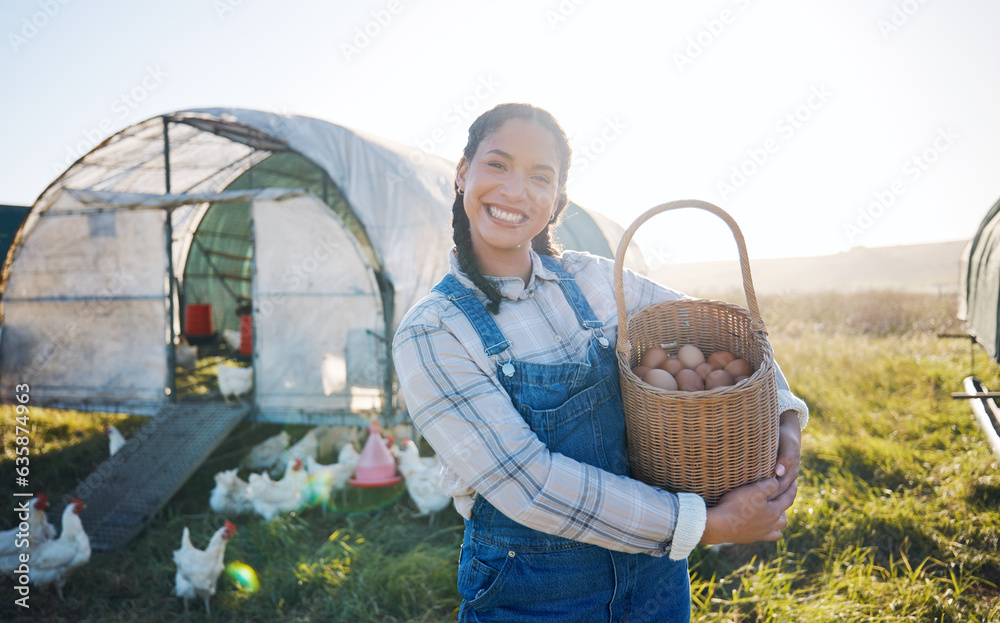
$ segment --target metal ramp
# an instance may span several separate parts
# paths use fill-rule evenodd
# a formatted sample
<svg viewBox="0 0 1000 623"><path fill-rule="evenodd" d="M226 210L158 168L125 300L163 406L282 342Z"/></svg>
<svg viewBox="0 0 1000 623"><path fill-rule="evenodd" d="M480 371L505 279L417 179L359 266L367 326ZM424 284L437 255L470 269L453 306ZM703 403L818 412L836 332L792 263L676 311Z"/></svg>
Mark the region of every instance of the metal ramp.
<svg viewBox="0 0 1000 623"><path fill-rule="evenodd" d="M177 403L166 405L113 456L103 463L63 501L76 496L85 502L87 508L80 516L94 551L111 551L125 544L140 532L151 517L164 506L230 433L251 411L251 404L229 406L220 403L206 404ZM61 508L51 512L49 516L61 517Z"/></svg>

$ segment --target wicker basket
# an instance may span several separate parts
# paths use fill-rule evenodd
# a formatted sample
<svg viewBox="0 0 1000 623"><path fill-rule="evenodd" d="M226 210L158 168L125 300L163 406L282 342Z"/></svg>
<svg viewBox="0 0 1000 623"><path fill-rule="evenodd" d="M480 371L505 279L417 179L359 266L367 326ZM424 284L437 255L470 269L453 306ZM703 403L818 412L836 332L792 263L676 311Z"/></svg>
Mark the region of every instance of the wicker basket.
<svg viewBox="0 0 1000 623"><path fill-rule="evenodd" d="M713 507L724 493L743 485L775 475L779 418L773 353L758 309L743 236L736 222L722 208L700 200L680 200L656 206L639 217L625 232L617 250L614 270L618 323L617 353L626 421L628 449L633 478L673 492L690 492L700 494L708 505ZM685 299L659 303L641 309L626 318L622 269L625 252L637 228L658 213L686 207L700 208L719 216L731 229L738 246L745 294L750 311L729 303L703 299ZM630 371L646 350L657 346L674 355L684 344L695 344L706 354L725 349L746 360L754 370L749 378L734 386L698 392L664 391L644 383Z"/></svg>

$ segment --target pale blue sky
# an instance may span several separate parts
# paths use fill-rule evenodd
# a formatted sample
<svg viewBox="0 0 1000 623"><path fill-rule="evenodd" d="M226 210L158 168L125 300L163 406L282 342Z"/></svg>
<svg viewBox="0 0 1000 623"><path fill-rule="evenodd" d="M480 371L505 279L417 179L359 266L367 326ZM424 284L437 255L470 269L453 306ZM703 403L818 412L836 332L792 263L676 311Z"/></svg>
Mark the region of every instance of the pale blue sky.
<svg viewBox="0 0 1000 623"><path fill-rule="evenodd" d="M698 198L720 204L742 225L752 258L836 253L856 245L877 246L969 238L1000 190L1000 43L993 32L1000 21L1000 4L992 0L795 2L791 0L723 0L695 3L612 2L597 0L478 2L443 0L349 1L191 0L128 2L121 0L9 0L0 7L0 74L4 88L0 134L0 203L31 204L62 168L104 137L156 114L194 107L242 107L308 115L426 149L457 161L473 117L499 102L524 100L550 109L574 139L576 162L569 190L575 201L627 225L646 208L671 199ZM657 217L637 235L652 262L734 257L728 235L707 216L675 214Z"/></svg>

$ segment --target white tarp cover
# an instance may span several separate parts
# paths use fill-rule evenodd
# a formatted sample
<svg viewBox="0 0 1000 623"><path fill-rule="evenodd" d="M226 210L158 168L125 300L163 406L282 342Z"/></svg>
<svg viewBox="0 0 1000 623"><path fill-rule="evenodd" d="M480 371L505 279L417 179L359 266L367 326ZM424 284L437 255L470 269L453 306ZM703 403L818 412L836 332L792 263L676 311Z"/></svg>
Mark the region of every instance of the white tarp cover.
<svg viewBox="0 0 1000 623"><path fill-rule="evenodd" d="M381 374L357 367L377 361L376 353L349 352L349 340L353 349L362 348L351 336L371 330L380 336L385 329L380 295L373 271L364 260L363 251L330 208L313 195L302 195L279 200L258 200L251 204L255 244L254 307L253 316L254 336L255 400L262 413L296 411L316 412L346 410L351 407L352 382L368 376L367 385L376 390L381 388ZM376 345L377 341L359 343Z"/></svg>
<svg viewBox="0 0 1000 623"><path fill-rule="evenodd" d="M54 402L84 399L96 404L124 401L152 402L163 401L166 378L166 316L165 301L166 247L163 211L149 210L118 210L102 203L84 204L68 192L59 192L48 211L39 214L34 228L19 250L17 270L11 273L5 288L3 338L0 342L0 393L9 401L17 383L29 383L32 397Z"/></svg>
<svg viewBox="0 0 1000 623"><path fill-rule="evenodd" d="M222 108L184 111L150 119L118 132L71 166L38 198L18 235L5 267L3 338L0 342L0 398L7 400L13 384L27 381L78 401L119 403L135 414L139 400L163 402L167 371L165 208L172 210L174 275L182 275L188 249L203 215L215 203L234 200L228 186L276 152L286 150L301 154L323 169L347 201L367 237L362 271L350 253L351 269L325 277L321 287L357 287L359 292L379 292L370 282L375 269L394 289L388 328L379 301L367 295L340 299L338 304L358 305L336 315L351 325L337 327L319 368L314 360L302 361L309 374L296 380L296 390L271 383L288 382L292 368L281 368L275 357L321 353L283 347L277 325L262 317L254 353L275 377L254 374L260 397L274 407L297 391L296 405L329 405L380 386L378 372L388 365L383 348L401 318L446 273L451 240L454 164L423 151L311 118L249 110ZM257 294L280 293L299 298L280 322L310 328L315 337L333 327L326 304L335 299L288 288L267 258L278 257L285 266L309 247L301 239L272 237L284 216L260 214L269 226L256 225ZM287 226L308 230L336 222L334 212L302 196L300 213L320 220L307 226L299 219ZM288 189L253 189L259 203L290 197ZM164 129L169 136L169 176L164 153ZM339 282L330 279L354 279L363 274L365 283Z"/></svg>
<svg viewBox="0 0 1000 623"><path fill-rule="evenodd" d="M189 116L241 124L282 140L291 148L313 160L324 169L343 194L362 223L386 274L392 282L395 292L393 323L394 328L409 309L426 294L447 271L448 261L447 254L452 245L450 206L454 198L453 183L455 170L453 165L438 157L418 149L355 131L318 119L241 109L204 109L176 113L177 119Z"/></svg>

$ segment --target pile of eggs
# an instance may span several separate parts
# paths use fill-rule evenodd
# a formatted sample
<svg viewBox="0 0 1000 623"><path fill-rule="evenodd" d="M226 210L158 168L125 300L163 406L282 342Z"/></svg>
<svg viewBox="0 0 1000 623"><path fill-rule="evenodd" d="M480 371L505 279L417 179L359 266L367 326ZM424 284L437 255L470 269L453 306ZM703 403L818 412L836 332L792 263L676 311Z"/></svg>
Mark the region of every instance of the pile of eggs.
<svg viewBox="0 0 1000 623"><path fill-rule="evenodd" d="M707 358L697 346L689 344L681 347L674 359L666 351L658 347L650 348L643 353L638 366L632 368L632 372L646 384L665 390L676 391L703 391L725 386L732 386L746 379L753 373L748 362L727 351L716 351Z"/></svg>

